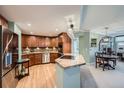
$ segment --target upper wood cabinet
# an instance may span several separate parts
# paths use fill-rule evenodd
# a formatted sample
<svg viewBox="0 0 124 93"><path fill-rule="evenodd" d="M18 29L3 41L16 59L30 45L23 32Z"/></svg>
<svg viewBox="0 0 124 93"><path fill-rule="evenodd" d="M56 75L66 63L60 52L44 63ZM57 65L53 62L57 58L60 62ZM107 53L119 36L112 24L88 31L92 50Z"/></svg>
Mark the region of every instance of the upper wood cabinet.
<svg viewBox="0 0 124 93"><path fill-rule="evenodd" d="M62 42L62 37L64 36L60 35L58 38L58 44L61 44Z"/></svg>
<svg viewBox="0 0 124 93"><path fill-rule="evenodd" d="M26 44L26 42L27 40L25 35L22 35L21 39L22 47L27 47Z"/></svg>
<svg viewBox="0 0 124 93"><path fill-rule="evenodd" d="M43 37L36 37L38 45L38 47L45 47L45 38Z"/></svg>
<svg viewBox="0 0 124 93"><path fill-rule="evenodd" d="M37 47L38 45L37 40L35 36L23 35L22 36L22 47Z"/></svg>
<svg viewBox="0 0 124 93"><path fill-rule="evenodd" d="M51 47L55 47L55 38L51 38Z"/></svg>
<svg viewBox="0 0 124 93"><path fill-rule="evenodd" d="M0 15L0 25L1 25L8 28L8 22L4 17Z"/></svg>
<svg viewBox="0 0 124 93"><path fill-rule="evenodd" d="M71 53L71 40L69 36L68 37L67 33L64 33L60 35L59 38L59 44L62 44L63 48L62 46L63 50L62 48L64 54L65 53Z"/></svg>
<svg viewBox="0 0 124 93"><path fill-rule="evenodd" d="M53 37L52 39L51 37L51 47L58 47L58 38L57 37Z"/></svg>
<svg viewBox="0 0 124 93"><path fill-rule="evenodd" d="M22 47L28 47L26 46L31 47L57 47L61 45L59 44L61 44L63 52L64 53L71 53L71 40L67 34L65 33L61 34L60 36L56 37L51 37L37 36L23 35L22 36Z"/></svg>
<svg viewBox="0 0 124 93"><path fill-rule="evenodd" d="M45 40L45 47L50 47L51 46L51 42L49 41L51 41L49 37L46 37Z"/></svg>
<svg viewBox="0 0 124 93"><path fill-rule="evenodd" d="M34 36L29 36L28 39L27 43L28 41L28 47L37 47L38 46L36 37Z"/></svg>

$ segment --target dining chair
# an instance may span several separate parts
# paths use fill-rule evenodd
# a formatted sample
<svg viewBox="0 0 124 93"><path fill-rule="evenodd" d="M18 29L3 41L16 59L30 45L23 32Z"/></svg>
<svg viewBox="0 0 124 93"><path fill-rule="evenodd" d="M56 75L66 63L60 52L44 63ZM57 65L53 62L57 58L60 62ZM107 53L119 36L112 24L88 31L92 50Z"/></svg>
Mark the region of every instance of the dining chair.
<svg viewBox="0 0 124 93"><path fill-rule="evenodd" d="M96 52L95 55L96 63L95 67L97 68L98 63L99 64L99 68L102 64L102 57L101 59L102 53Z"/></svg>
<svg viewBox="0 0 124 93"><path fill-rule="evenodd" d="M96 62L95 68L96 66L96 69L98 64L100 68L100 65L103 69L103 72L105 68L108 67L108 69L110 68L106 65L108 64L108 60L103 57L104 53L102 53L96 52L95 54Z"/></svg>

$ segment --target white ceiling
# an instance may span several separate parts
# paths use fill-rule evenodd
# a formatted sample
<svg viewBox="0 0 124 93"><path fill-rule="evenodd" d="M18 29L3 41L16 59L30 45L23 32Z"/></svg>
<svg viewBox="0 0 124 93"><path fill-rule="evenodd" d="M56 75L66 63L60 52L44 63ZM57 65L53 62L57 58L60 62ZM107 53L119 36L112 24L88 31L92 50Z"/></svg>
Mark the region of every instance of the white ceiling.
<svg viewBox="0 0 124 93"><path fill-rule="evenodd" d="M86 31L93 31L100 32L105 31L103 27L107 26L110 28L111 32L115 31L124 30L124 6L122 5L98 5L100 6L96 5L83 6L83 7L82 11L80 11L80 6L78 5L75 6L75 5L53 5L52 6L48 5L41 5L39 6L0 6L0 13L9 20L13 21L19 25L19 26L23 31L23 33L27 33L30 34L30 32L33 32L33 34L41 35L52 36L56 35L67 30L67 23L65 17L72 15L74 16L74 18L75 24L77 28L80 26L80 19L81 21L81 28ZM27 23L31 23L32 25L30 28L29 26L28 28ZM54 30L58 27L58 31ZM83 14L80 17L80 12Z"/></svg>
<svg viewBox="0 0 124 93"><path fill-rule="evenodd" d="M67 29L67 24L65 16L66 17L72 15L74 16L74 19L77 26L79 26L80 14L80 6L74 5L38 5L28 5L24 6L25 5L21 6L0 6L0 12L3 16L9 20L13 21L22 29L23 33L28 34L30 34L30 32L33 32L33 34L37 35L54 36L62 32L65 32ZM30 23L31 25L31 27L28 27L27 24ZM57 31L56 32L56 27L59 30Z"/></svg>
<svg viewBox="0 0 124 93"><path fill-rule="evenodd" d="M113 33L117 34L116 33L121 30L121 31L123 30L124 32L124 6L122 5L94 5L90 6L84 6L86 7L85 10L86 11L84 17L82 29L83 27L83 29L89 31L87 30L99 33L105 33L105 29L103 28L108 27L110 28L108 30L109 34Z"/></svg>

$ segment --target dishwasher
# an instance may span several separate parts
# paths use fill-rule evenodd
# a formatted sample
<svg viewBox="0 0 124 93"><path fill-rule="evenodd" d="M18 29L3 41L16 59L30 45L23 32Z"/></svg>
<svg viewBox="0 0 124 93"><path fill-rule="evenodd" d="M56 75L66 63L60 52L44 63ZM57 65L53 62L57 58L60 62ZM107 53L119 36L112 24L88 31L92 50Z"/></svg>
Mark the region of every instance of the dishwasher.
<svg viewBox="0 0 124 93"><path fill-rule="evenodd" d="M43 56L42 59L43 57L42 62L43 63L49 63L50 61L50 52L46 51L48 52L44 52L42 56Z"/></svg>

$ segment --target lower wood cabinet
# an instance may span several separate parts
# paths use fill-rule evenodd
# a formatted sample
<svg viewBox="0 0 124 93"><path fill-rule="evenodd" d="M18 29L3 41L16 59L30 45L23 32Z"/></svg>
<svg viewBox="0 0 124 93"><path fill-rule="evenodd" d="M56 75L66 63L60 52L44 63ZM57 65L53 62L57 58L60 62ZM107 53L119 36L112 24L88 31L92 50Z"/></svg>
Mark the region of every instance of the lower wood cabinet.
<svg viewBox="0 0 124 93"><path fill-rule="evenodd" d="M23 60L24 59L29 58L30 59L29 66L38 65L36 64L41 64L42 62L42 53L35 53L37 54L32 54L22 55ZM50 53L50 62L56 63L55 62L55 58L56 60L59 56L59 54L58 53ZM28 64L24 64L25 67L28 67Z"/></svg>
<svg viewBox="0 0 124 93"><path fill-rule="evenodd" d="M29 56L30 62L29 61L29 66L35 65L35 55L34 54L30 54Z"/></svg>
<svg viewBox="0 0 124 93"><path fill-rule="evenodd" d="M50 53L50 62L51 62L55 63L55 59L57 59L59 57L58 54L59 53Z"/></svg>
<svg viewBox="0 0 124 93"><path fill-rule="evenodd" d="M30 59L29 66L38 65L36 64L41 64L42 62L42 53L37 53L39 54L34 54L22 55L23 60L24 59L29 58ZM24 64L25 67L28 67L28 64Z"/></svg>
<svg viewBox="0 0 124 93"><path fill-rule="evenodd" d="M12 54L12 63L13 61L12 67L14 67L15 66L17 61L18 61L18 54Z"/></svg>
<svg viewBox="0 0 124 93"><path fill-rule="evenodd" d="M35 54L35 64L41 64L42 62L42 54L41 53L39 54Z"/></svg>

